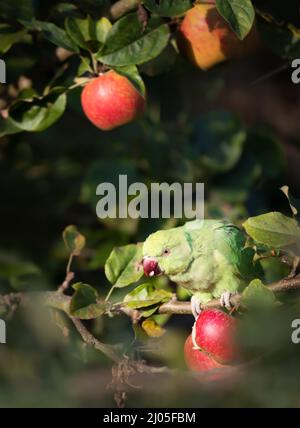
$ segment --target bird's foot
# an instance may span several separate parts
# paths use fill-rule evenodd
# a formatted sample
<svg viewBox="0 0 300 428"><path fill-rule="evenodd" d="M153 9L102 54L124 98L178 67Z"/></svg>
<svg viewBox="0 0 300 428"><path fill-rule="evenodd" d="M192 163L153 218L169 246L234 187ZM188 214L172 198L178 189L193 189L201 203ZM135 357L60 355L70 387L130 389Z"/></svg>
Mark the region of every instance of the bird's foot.
<svg viewBox="0 0 300 428"><path fill-rule="evenodd" d="M297 274L299 267L300 263L300 259L299 257L295 257L293 260L292 264L292 268L288 276L288 278L294 278Z"/></svg>
<svg viewBox="0 0 300 428"><path fill-rule="evenodd" d="M195 295L194 294L191 298L191 310L193 315L195 319L197 319L201 312L201 302L199 298Z"/></svg>
<svg viewBox="0 0 300 428"><path fill-rule="evenodd" d="M235 293L232 293L228 291L227 291L223 293L222 294L220 298L220 304L221 306L226 308L227 310L231 310L232 308L232 303L231 305L230 300L231 296Z"/></svg>

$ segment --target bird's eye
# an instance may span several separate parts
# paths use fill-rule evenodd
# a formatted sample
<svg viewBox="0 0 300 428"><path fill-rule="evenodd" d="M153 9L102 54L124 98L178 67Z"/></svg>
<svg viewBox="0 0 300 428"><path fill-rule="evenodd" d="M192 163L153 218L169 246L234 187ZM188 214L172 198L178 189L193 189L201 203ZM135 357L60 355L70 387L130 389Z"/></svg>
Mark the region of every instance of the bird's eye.
<svg viewBox="0 0 300 428"><path fill-rule="evenodd" d="M171 252L167 249L166 249L163 251L163 255L167 255Z"/></svg>

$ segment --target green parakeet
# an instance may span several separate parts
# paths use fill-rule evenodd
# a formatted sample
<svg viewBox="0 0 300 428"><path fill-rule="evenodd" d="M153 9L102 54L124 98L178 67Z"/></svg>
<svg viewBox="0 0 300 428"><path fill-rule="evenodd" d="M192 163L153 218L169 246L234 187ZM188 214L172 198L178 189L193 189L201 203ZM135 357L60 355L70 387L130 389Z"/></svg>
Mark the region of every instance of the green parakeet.
<svg viewBox="0 0 300 428"><path fill-rule="evenodd" d="M193 314L199 312L200 303L205 303L214 298L221 298L222 305L229 306L230 295L240 291L245 287L247 276L251 275L251 269L253 257L253 249L245 248L245 236L239 228L225 221L213 220L195 220L186 223L182 226L166 230L160 230L150 235L143 244L143 267L146 275L150 276L165 274L173 281L189 290L193 296L192 301ZM195 299L198 305L198 311L195 306Z"/></svg>

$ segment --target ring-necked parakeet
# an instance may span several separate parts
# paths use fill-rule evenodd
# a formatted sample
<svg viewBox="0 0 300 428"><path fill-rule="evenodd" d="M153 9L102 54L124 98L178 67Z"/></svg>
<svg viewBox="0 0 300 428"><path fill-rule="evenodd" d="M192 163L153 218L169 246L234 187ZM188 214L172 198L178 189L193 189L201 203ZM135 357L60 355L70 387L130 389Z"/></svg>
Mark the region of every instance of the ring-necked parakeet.
<svg viewBox="0 0 300 428"><path fill-rule="evenodd" d="M193 296L191 300L193 312L195 316L200 312L200 303L205 303L214 298L221 298L221 305L230 306L229 300L231 294L241 291L245 287L247 277L251 276L251 271L253 256L253 250L245 247L245 236L239 228L225 221L213 220L195 220L186 223L182 226L166 230L160 230L150 235L143 244L143 263L144 273L148 276L163 274L167 275L171 280L189 290Z"/></svg>

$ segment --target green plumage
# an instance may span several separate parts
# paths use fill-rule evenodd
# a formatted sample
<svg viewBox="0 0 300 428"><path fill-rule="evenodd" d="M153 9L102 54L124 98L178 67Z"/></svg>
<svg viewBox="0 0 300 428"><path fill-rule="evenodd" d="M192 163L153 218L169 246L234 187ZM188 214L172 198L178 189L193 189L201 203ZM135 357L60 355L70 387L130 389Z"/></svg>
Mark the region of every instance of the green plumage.
<svg viewBox="0 0 300 428"><path fill-rule="evenodd" d="M196 220L187 223L183 226L166 230L157 231L149 236L144 243L143 250L143 255L153 258L157 261L160 268L172 281L188 289L192 294L196 294L200 301L205 303L213 298L217 298L227 291L234 293L242 290L246 283L246 278L251 270L253 255L251 248L245 248L245 237L241 230L235 226L224 221L212 220Z"/></svg>

